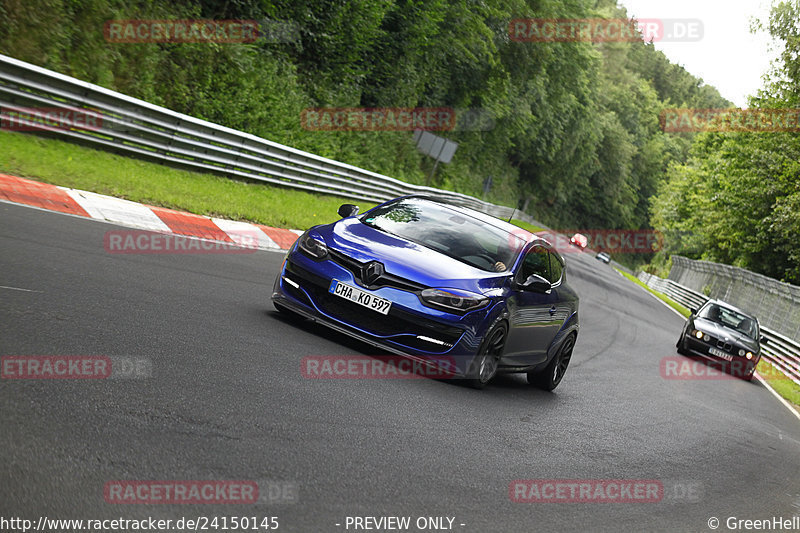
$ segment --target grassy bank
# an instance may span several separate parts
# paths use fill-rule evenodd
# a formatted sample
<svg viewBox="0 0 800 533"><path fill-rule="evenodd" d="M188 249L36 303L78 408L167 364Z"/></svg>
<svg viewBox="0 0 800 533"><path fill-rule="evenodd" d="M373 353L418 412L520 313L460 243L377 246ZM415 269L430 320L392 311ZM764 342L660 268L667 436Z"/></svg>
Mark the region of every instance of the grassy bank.
<svg viewBox="0 0 800 533"><path fill-rule="evenodd" d="M210 174L187 171L96 150L57 140L41 138L26 134L0 131L0 172L58 185L95 192L157 206L172 208L210 216L261 223L269 226L293 229L304 229L316 224L334 221L338 218L336 211L341 203L354 201L328 195L316 194L258 183L248 183ZM365 202L357 202L363 211L375 205Z"/></svg>
<svg viewBox="0 0 800 533"><path fill-rule="evenodd" d="M184 170L104 152L62 141L0 130L0 172L67 187L90 191L143 203L228 219L249 221L286 229L305 229L313 225L338 220L337 209L343 203L357 203L363 212L376 204L328 195L311 193L262 183L234 180L221 176ZM532 232L540 232L543 228L515 219L513 223Z"/></svg>
<svg viewBox="0 0 800 533"><path fill-rule="evenodd" d="M690 314L689 309L676 302L663 293L653 290L634 276L616 268L614 269L623 276L651 293L673 308L687 318Z"/></svg>

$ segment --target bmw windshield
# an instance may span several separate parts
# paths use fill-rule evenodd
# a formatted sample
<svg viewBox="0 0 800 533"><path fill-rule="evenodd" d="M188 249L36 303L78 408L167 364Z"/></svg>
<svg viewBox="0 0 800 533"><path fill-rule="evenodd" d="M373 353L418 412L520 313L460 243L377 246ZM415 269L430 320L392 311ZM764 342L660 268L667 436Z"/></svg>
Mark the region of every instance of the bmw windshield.
<svg viewBox="0 0 800 533"><path fill-rule="evenodd" d="M505 272L512 268L517 255L525 243L524 239L513 233L440 204L419 198L403 198L371 210L360 217L361 222L377 229L416 243L456 259L481 270L492 272Z"/></svg>
<svg viewBox="0 0 800 533"><path fill-rule="evenodd" d="M756 321L752 318L728 308L714 304L711 304L700 311L699 317L715 322L745 335L753 339L757 339L759 335Z"/></svg>

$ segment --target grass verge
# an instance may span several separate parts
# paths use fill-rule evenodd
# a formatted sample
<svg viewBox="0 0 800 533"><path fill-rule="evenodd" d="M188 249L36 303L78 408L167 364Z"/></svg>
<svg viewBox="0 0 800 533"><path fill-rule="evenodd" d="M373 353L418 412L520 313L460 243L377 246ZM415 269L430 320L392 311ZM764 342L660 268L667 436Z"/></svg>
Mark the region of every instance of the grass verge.
<svg viewBox="0 0 800 533"><path fill-rule="evenodd" d="M769 362L762 358L759 362L757 369L761 378L765 380L778 394L791 403L800 410L800 387Z"/></svg>
<svg viewBox="0 0 800 533"><path fill-rule="evenodd" d="M338 219L337 210L340 204L354 202L338 196L313 193L261 183L236 180L212 174L189 171L97 150L54 139L48 139L25 134L0 130L0 172L61 186L89 191L156 206L171 208L209 216L260 223L268 226L291 229L305 229L314 225L332 222ZM543 231L540 227L516 219L511 222L531 232ZM376 205L368 202L357 202L363 212Z"/></svg>
<svg viewBox="0 0 800 533"><path fill-rule="evenodd" d="M209 216L260 223L269 226L292 229L305 229L313 225L336 221L339 204L354 201L334 196L312 193L260 183L239 181L216 175L183 170L151 162L134 159L65 142L16 132L0 131L0 172L33 179L47 183L105 194L151 205L171 208ZM362 212L375 204L358 202Z"/></svg>
<svg viewBox="0 0 800 533"><path fill-rule="evenodd" d="M634 283L642 287L669 305L685 317L689 317L690 313L689 309L676 302L663 293L653 290L634 276L614 267L617 272Z"/></svg>
<svg viewBox="0 0 800 533"><path fill-rule="evenodd" d="M511 223L521 228L534 233L544 231L545 228L540 227L517 219L511 219Z"/></svg>
<svg viewBox="0 0 800 533"><path fill-rule="evenodd" d="M757 370L762 378L782 397L800 409L800 387L771 364L763 358L758 363ZM668 296L652 289L646 285L637 278L620 270L615 268L621 275L650 292L678 311L684 316L688 318L691 312L687 308L673 300Z"/></svg>

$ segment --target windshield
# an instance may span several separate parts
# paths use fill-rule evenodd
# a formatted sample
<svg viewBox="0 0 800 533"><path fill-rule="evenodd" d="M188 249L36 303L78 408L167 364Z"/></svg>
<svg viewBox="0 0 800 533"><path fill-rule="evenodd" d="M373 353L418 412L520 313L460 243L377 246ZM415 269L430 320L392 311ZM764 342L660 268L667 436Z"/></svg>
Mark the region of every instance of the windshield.
<svg viewBox="0 0 800 533"><path fill-rule="evenodd" d="M752 318L726 307L720 306L715 304L711 304L702 309L698 316L705 319L718 323L735 330L755 340L758 335L758 330L756 321Z"/></svg>
<svg viewBox="0 0 800 533"><path fill-rule="evenodd" d="M374 209L359 217L363 223L432 249L484 271L497 272L506 272L512 267L519 251L526 244L522 238L510 232L480 220L468 216L446 206L418 198L405 198Z"/></svg>

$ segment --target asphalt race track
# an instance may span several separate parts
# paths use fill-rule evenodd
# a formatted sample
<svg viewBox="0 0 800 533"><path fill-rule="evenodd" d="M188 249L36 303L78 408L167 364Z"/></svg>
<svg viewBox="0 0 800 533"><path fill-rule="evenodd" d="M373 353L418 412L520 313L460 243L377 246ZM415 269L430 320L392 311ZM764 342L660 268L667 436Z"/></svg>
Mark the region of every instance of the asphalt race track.
<svg viewBox="0 0 800 533"><path fill-rule="evenodd" d="M528 387L523 376L501 376L483 392L433 379L310 380L301 376L300 361L304 356L371 354L369 348L322 328L285 319L274 311L268 297L284 254L268 252L207 255L115 255L104 252L103 233L117 226L3 203L0 218L0 355L102 355L148 361L151 377L91 380L0 380L1 515L28 518L159 518L243 516L278 517L281 532L345 532L347 516L455 517L453 530L468 532L557 531L708 531L709 517L728 518L756 519L800 515L800 422L761 385L737 380L665 379L660 371L661 358L675 356L674 344L684 321L661 303L588 254L566 253L569 280L581 296L581 330L570 368L555 394ZM104 499L104 485L111 480L266 480L296 489L295 498L246 505L113 504ZM509 499L509 484L516 479L660 480L665 495L657 503L516 503Z"/></svg>

